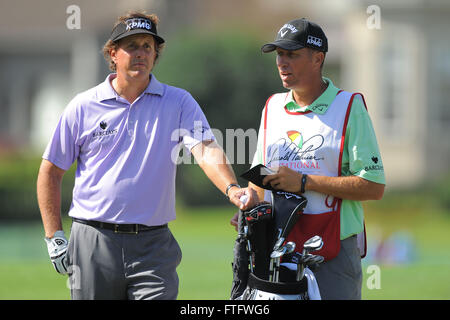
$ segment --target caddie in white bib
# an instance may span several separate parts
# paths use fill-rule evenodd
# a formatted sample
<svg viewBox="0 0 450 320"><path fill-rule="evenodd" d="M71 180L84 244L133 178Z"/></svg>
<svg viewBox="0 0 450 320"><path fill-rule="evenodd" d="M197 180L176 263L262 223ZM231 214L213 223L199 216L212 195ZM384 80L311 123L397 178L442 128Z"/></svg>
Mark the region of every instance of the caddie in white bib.
<svg viewBox="0 0 450 320"><path fill-rule="evenodd" d="M351 105L355 95L344 91L340 91L324 115L319 115L311 111L302 113L291 112L286 109L285 104L288 93L282 93L276 94L269 98L266 104L264 118L264 164L268 167L274 168L282 166L307 174L335 177L341 175L340 169L341 165L345 131ZM317 234L323 237L325 245L317 254L324 256L327 261L339 254L340 234L340 213L341 199L312 191L305 191L304 196L309 200L302 216L289 236L289 240L300 244L312 236ZM265 191L265 200L270 201L270 191Z"/></svg>

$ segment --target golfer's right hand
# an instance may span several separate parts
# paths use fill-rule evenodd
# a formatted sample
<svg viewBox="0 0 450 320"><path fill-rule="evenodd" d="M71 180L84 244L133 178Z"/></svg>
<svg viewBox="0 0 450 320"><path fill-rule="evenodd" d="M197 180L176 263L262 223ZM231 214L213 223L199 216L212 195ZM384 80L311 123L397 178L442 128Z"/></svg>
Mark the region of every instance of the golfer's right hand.
<svg viewBox="0 0 450 320"><path fill-rule="evenodd" d="M255 190L250 187L246 187L248 188L234 188L230 189L229 196L230 202L232 202L237 207L241 210L247 210L255 206L258 201L258 196ZM244 200L245 202L242 201Z"/></svg>
<svg viewBox="0 0 450 320"><path fill-rule="evenodd" d="M50 238L44 238L48 248L48 252L52 263L54 267L57 272L64 275L68 273L67 259L66 257L68 242L62 230L55 231L54 237Z"/></svg>

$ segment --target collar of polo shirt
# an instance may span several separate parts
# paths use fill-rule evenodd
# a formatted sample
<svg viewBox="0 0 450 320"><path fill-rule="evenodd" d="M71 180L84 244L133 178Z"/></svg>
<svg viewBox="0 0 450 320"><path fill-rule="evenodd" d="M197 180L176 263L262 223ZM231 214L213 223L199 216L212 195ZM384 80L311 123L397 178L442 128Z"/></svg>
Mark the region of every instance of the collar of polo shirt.
<svg viewBox="0 0 450 320"><path fill-rule="evenodd" d="M311 111L317 114L325 114L329 106L332 102L336 96L339 90L337 87L335 87L331 80L323 76L323 79L328 85L326 90L314 101L310 105L302 107L298 105L295 101L293 97L293 91L291 90L288 94L285 105L287 110L291 112L304 112Z"/></svg>

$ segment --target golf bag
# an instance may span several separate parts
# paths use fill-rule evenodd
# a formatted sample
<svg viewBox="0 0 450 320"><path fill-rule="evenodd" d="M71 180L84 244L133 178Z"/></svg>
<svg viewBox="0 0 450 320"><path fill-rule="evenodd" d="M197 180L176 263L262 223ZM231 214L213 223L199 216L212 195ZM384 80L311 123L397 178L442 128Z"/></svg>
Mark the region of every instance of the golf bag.
<svg viewBox="0 0 450 320"><path fill-rule="evenodd" d="M272 191L272 205L266 202L261 203L249 211L239 212L238 225L238 236L235 242L233 268L233 282L231 293L231 300L264 300L268 299L283 300L302 300L320 297L316 281L313 274L306 265L306 259L311 263L307 266L315 266L321 262L319 256L306 255L305 248L297 248L303 253L295 252L295 244L291 242L285 243L288 236L307 204L306 198L298 195L282 191ZM322 238L315 238L312 245L317 247Z"/></svg>

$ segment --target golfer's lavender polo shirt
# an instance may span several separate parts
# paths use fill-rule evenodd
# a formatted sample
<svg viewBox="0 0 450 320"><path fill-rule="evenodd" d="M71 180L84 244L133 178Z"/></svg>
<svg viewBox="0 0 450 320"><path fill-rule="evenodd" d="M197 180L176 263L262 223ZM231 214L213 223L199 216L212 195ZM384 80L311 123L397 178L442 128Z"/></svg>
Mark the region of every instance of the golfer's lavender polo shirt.
<svg viewBox="0 0 450 320"><path fill-rule="evenodd" d="M77 161L77 166L72 203L69 216L77 218L115 223L135 223L149 225L161 225L175 219L175 189L176 159L181 143L190 149L201 141L214 139L207 121L199 105L187 91L160 83L152 74L148 87L132 105L114 91L110 82L116 75L111 73L103 83L76 96L65 109L54 133L44 153L43 157L64 170L68 170L73 162Z"/></svg>

